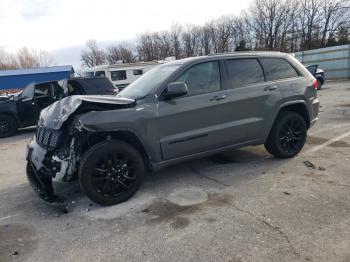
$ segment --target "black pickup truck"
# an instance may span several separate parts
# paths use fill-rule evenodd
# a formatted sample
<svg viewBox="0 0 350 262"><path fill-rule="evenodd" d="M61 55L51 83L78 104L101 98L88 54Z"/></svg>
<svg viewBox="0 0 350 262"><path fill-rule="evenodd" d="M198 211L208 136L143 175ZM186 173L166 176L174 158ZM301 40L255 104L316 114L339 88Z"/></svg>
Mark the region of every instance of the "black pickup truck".
<svg viewBox="0 0 350 262"><path fill-rule="evenodd" d="M64 79L59 81L55 81L29 84L25 89L18 93L5 96L0 96L0 138L10 136L16 133L18 129L30 126L36 125L41 110L58 100L71 95L115 95L117 92L112 83L105 77L84 78L79 78Z"/></svg>

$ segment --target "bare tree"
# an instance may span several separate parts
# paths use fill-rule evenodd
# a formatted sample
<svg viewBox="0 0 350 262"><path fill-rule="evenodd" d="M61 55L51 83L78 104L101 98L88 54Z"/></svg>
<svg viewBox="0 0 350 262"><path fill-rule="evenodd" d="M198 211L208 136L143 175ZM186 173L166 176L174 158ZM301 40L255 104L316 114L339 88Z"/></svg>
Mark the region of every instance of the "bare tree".
<svg viewBox="0 0 350 262"><path fill-rule="evenodd" d="M200 53L200 40L201 32L200 27L193 25L187 25L186 29L183 31L181 41L182 39L183 44L183 48L184 56L187 57L198 56Z"/></svg>
<svg viewBox="0 0 350 262"><path fill-rule="evenodd" d="M322 10L323 26L321 43L323 47L326 47L329 40L334 38L337 32L342 27L346 27L349 23L350 11L349 0L329 0L325 1L321 4Z"/></svg>
<svg viewBox="0 0 350 262"><path fill-rule="evenodd" d="M136 62L136 57L134 48L129 44L127 43L122 43L120 44L116 44L109 47L108 47L106 56L107 60L110 64L119 63L117 62L121 61L128 63L131 63Z"/></svg>
<svg viewBox="0 0 350 262"><path fill-rule="evenodd" d="M15 69L19 67L15 56L11 54L10 54L5 51L1 49L0 50L0 70L13 69Z"/></svg>
<svg viewBox="0 0 350 262"><path fill-rule="evenodd" d="M86 42L87 50L83 50L81 56L81 60L83 65L89 67L93 67L99 65L103 65L106 61L106 55L104 51L102 49L98 48L96 40L91 39Z"/></svg>
<svg viewBox="0 0 350 262"><path fill-rule="evenodd" d="M139 36L137 50L141 60L154 60L163 59L167 56L174 56L178 58L221 52L228 52L236 50L277 50L285 52L292 52L338 44L347 43L349 36L350 21L349 0L254 0L249 9L245 10L238 16L227 16L212 20L201 26L191 25L184 27L175 24L169 31L146 33Z"/></svg>
<svg viewBox="0 0 350 262"><path fill-rule="evenodd" d="M26 47L22 47L17 53L17 61L18 67L23 68L31 68L44 67L51 66L53 63L53 59L46 51L38 50L40 51L33 49L31 50Z"/></svg>

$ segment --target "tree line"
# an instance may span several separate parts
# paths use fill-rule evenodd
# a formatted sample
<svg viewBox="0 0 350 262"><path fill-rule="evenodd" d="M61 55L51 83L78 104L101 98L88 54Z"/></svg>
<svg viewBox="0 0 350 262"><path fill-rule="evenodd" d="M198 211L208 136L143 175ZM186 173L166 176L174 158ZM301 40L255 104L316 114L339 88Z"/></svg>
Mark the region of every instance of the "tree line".
<svg viewBox="0 0 350 262"><path fill-rule="evenodd" d="M3 50L0 50L0 70L12 69L25 68L34 68L50 66L53 64L53 58L47 52L42 50L29 49L26 47L22 47L24 48L19 49L16 54L12 54L8 53Z"/></svg>
<svg viewBox="0 0 350 262"><path fill-rule="evenodd" d="M225 16L209 21L203 25L183 25L175 24L169 30L157 32L145 32L138 35L135 43L129 43L113 44L105 50L99 48L95 40L88 40L87 49L82 52L81 59L83 65L89 67L108 63L112 64L121 61L128 62L161 60L173 56L177 59L214 53L250 50L261 50L291 52L306 50L350 43L350 0L255 0L248 9L243 11L240 15L233 15Z"/></svg>

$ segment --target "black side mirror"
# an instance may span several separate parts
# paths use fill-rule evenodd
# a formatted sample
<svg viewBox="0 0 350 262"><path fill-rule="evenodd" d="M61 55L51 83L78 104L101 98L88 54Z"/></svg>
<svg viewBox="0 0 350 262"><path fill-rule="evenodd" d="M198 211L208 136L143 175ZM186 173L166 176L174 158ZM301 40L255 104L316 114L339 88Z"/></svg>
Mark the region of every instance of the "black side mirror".
<svg viewBox="0 0 350 262"><path fill-rule="evenodd" d="M178 97L184 96L188 94L188 91L186 83L182 82L171 82L173 83L169 83L163 94L163 98L166 100L169 100Z"/></svg>

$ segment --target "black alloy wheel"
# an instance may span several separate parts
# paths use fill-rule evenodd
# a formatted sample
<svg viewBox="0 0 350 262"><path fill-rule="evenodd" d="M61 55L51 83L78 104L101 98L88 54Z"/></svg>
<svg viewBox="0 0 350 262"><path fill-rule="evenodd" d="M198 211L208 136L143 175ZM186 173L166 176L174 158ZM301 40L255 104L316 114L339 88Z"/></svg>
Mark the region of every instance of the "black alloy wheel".
<svg viewBox="0 0 350 262"><path fill-rule="evenodd" d="M270 153L277 157L282 158L287 158L292 157L299 153L302 149L306 141L307 133L307 127L305 121L302 116L294 112L284 111L279 114L275 123L265 144L265 147L268 151Z"/></svg>
<svg viewBox="0 0 350 262"><path fill-rule="evenodd" d="M122 141L106 141L98 144L92 147L84 156L80 166L79 175L79 180L83 190L91 200L102 205L113 205L125 201L134 195L140 186L145 172L144 167L143 159L139 152L132 146Z"/></svg>
<svg viewBox="0 0 350 262"><path fill-rule="evenodd" d="M302 126L301 121L297 118L291 118L286 121L285 121L282 126L279 133L279 139L281 146L286 153L293 153L303 146L305 138L306 135L304 131L304 127Z"/></svg>
<svg viewBox="0 0 350 262"><path fill-rule="evenodd" d="M121 194L126 190L127 190L134 184L136 180L135 169L134 161L124 154L116 152L116 153L107 154L102 156L101 157L99 162L95 168L93 174L94 186L96 191L104 196L109 197L115 197Z"/></svg>

